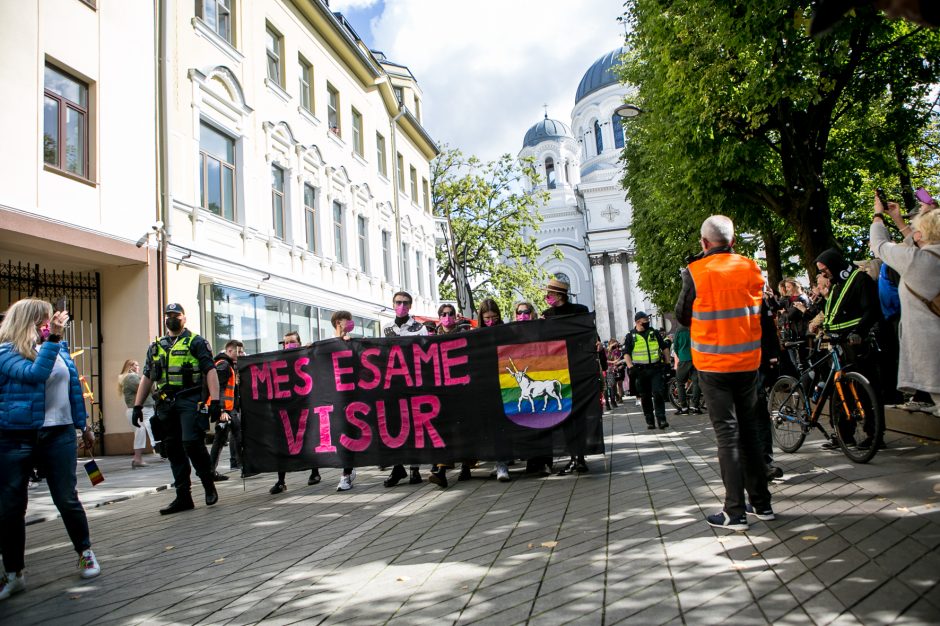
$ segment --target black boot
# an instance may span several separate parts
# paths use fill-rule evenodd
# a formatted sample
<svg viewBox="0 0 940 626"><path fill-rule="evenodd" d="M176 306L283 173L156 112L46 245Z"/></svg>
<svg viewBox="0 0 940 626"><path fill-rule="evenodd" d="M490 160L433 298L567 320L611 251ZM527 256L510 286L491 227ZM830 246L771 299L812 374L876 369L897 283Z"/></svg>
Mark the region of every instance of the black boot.
<svg viewBox="0 0 940 626"><path fill-rule="evenodd" d="M419 484L423 482L423 478L421 476L418 468L412 466L410 474L409 484Z"/></svg>
<svg viewBox="0 0 940 626"><path fill-rule="evenodd" d="M183 493L178 491L175 499L166 507L159 511L161 515L167 515L194 509L194 504L191 497L191 493L187 492Z"/></svg>
<svg viewBox="0 0 940 626"><path fill-rule="evenodd" d="M395 486L404 478L408 475L403 465L395 465L390 474L383 483L386 488L390 488Z"/></svg>
<svg viewBox="0 0 940 626"><path fill-rule="evenodd" d="M448 480L446 476L446 468L442 467L432 470L429 476L429 482L433 483L445 489L448 487Z"/></svg>
<svg viewBox="0 0 940 626"><path fill-rule="evenodd" d="M218 493L214 484L211 477L208 481L204 481L203 484L205 491L205 501L207 506L211 506L218 502Z"/></svg>

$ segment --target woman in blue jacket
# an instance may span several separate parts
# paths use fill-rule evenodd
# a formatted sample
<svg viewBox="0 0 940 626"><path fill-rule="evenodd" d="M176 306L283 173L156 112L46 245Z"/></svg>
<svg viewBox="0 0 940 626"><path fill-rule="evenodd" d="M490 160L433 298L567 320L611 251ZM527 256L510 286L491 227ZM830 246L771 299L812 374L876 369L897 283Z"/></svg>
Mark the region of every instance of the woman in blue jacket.
<svg viewBox="0 0 940 626"><path fill-rule="evenodd" d="M25 514L27 506L28 478L32 467L38 467L46 478L52 498L62 518L79 559L79 573L84 578L91 578L100 574L100 568L92 550L87 519L76 490L76 452L75 429L81 430L85 445L90 447L94 440L93 432L86 425L86 412L77 370L61 337L68 315L65 311L53 313L51 305L43 300L24 299L11 306L0 328L0 545L5 573L0 582L0 601L25 589L24 567L25 549Z"/></svg>

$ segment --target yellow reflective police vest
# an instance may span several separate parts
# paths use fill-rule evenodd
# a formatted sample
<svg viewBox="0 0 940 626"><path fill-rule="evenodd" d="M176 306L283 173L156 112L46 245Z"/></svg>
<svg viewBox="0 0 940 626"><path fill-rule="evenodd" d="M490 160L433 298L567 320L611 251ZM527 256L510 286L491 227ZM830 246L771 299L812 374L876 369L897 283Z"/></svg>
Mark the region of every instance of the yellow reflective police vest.
<svg viewBox="0 0 940 626"><path fill-rule="evenodd" d="M183 389L188 389L200 384L202 380L202 374L199 368L199 360L190 352L190 345L197 335L191 333L180 337L174 344L170 345L166 337L158 338L154 344L156 348L153 352L153 365L161 375L153 381L161 388L168 386Z"/></svg>
<svg viewBox="0 0 940 626"><path fill-rule="evenodd" d="M634 344L631 356L634 364L649 364L661 362L660 346L658 342L656 332L650 329L646 338L637 332L633 332L634 340Z"/></svg>

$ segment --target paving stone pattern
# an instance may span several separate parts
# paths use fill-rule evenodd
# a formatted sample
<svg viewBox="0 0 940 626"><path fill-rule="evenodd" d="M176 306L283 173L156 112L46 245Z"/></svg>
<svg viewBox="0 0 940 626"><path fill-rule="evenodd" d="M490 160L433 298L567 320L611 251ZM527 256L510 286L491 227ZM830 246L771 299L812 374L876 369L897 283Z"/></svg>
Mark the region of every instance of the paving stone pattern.
<svg viewBox="0 0 940 626"><path fill-rule="evenodd" d="M721 508L722 496L714 439L705 416L672 417L669 431L649 431L631 401L606 417L608 455L590 458L591 474L540 479L512 472L513 482L500 483L489 477L489 465L475 470L473 479L442 490L428 483L385 489L377 468L360 469L353 491L336 493L339 470L324 470L321 485L306 487L306 473L289 473L286 493L270 496L271 475L220 483L220 504L204 507L197 487L195 511L163 518L156 511L172 499L172 492L152 490L170 477L167 464L138 471L124 501L88 509L93 539L104 573L90 582L78 579L76 558L59 519L32 524L27 528L27 591L0 604L0 623L27 624L279 624L703 624L725 622L737 624L926 624L940 621L940 444L888 432L888 447L868 465L854 465L841 454L821 451L815 434L797 454L777 456L788 476L772 487L776 522L753 521L747 534L711 529L702 519ZM120 467L113 461L112 482L121 483Z"/></svg>

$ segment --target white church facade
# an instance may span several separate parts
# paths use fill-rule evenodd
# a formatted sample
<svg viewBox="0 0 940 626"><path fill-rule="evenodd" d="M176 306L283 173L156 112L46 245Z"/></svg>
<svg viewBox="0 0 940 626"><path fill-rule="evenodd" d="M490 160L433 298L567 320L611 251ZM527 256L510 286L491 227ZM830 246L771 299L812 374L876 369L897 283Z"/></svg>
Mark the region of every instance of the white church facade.
<svg viewBox="0 0 940 626"><path fill-rule="evenodd" d="M570 283L573 299L595 311L597 328L601 339L622 338L633 325L634 312L641 310L654 314L649 298L637 287L637 268L633 260L634 247L629 228L632 218L632 208L621 185L623 173L620 157L624 144L624 125L616 111L631 94L631 88L620 83L613 71L624 49L617 48L597 60L585 73L577 89L570 125L546 116L527 131L519 158L532 157L541 179L539 185L528 190L547 190L551 198L541 210L544 221L535 235L541 252L539 263L550 274ZM565 258L559 261L553 253L557 247Z"/></svg>

